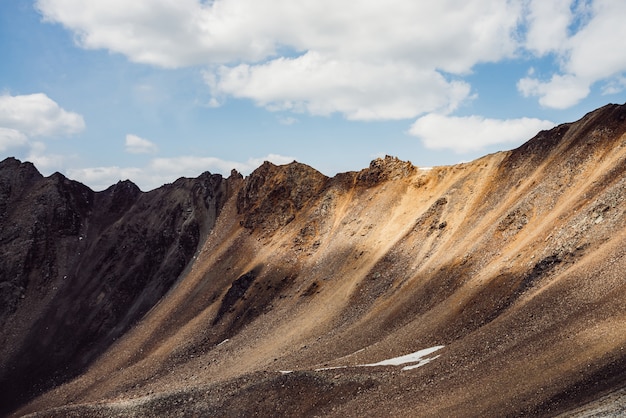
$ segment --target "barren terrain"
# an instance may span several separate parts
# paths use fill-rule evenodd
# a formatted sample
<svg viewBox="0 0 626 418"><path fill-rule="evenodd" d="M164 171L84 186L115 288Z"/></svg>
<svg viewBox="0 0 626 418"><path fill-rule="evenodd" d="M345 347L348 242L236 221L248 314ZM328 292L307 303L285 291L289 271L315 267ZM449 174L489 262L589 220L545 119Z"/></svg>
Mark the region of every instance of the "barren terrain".
<svg viewBox="0 0 626 418"><path fill-rule="evenodd" d="M228 179L206 173L196 179L183 179L146 194L129 182L96 193L57 174L44 179L31 165L11 159L0 162L0 246L4 258L0 265L1 328L0 365L0 405L16 416L420 416L462 417L581 414L607 408L617 416L623 409L626 366L626 106L608 105L575 122L542 132L515 150L493 154L466 164L422 169L392 157L374 160L369 168L329 178L297 161L281 167L265 163L245 179L234 172Z"/></svg>

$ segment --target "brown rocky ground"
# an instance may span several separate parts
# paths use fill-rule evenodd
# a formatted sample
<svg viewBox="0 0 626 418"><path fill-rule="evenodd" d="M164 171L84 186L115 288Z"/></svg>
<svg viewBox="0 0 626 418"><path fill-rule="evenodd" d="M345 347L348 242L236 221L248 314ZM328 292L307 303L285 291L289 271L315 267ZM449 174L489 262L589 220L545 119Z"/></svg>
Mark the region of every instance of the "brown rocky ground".
<svg viewBox="0 0 626 418"><path fill-rule="evenodd" d="M617 412L626 382L626 124L626 106L609 105L585 116L582 120L542 132L518 149L490 155L470 163L423 170L391 157L374 161L368 169L329 178L298 162L279 167L266 163L245 179L208 176L178 182L145 195L124 182L98 194L58 176L43 179L29 165L6 159L0 167L3 253L14 254L2 266L2 297L11 302L2 314L3 339L1 358L3 402L30 401L15 411L16 416L405 416L553 416L610 405ZM358 367L441 344L429 363L409 371L393 365ZM67 206L73 220L59 224L51 221L57 200ZM46 218L45 239L27 229ZM35 398L34 383L47 391ZM6 184L25 193L5 192ZM171 237L164 242L149 238L162 235ZM116 189L123 196L113 205ZM74 281L63 287L64 275ZM14 223L22 228L11 234Z"/></svg>

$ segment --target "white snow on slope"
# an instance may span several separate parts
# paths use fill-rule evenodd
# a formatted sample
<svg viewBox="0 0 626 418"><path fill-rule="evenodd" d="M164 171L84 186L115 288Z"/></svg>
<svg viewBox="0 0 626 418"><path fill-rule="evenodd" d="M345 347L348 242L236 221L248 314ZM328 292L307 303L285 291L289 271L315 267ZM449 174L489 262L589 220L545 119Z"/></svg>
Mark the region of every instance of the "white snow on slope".
<svg viewBox="0 0 626 418"><path fill-rule="evenodd" d="M444 347L445 346L435 346L426 349L420 350L416 352L401 356L381 361L382 362L359 365L361 367L383 366L390 365L396 366L408 363L418 363L418 364L406 366L401 370L408 370L419 367L430 362L439 356L424 359L424 357Z"/></svg>
<svg viewBox="0 0 626 418"><path fill-rule="evenodd" d="M445 346L435 346L426 349L420 350L416 352L401 356L381 361L376 363L364 364L358 365L353 367L393 366L397 366L409 363L417 363L403 367L401 371L408 371L422 366L429 363L440 356L438 355L433 357L423 358ZM314 371L322 371L347 368L351 366L330 366L332 367L327 367L315 369ZM363 351L365 349L361 349L353 354ZM281 373L285 373L281 371Z"/></svg>
<svg viewBox="0 0 626 418"><path fill-rule="evenodd" d="M416 364L406 366L401 369L402 371L406 371L414 369L422 366L426 364L439 357L441 357L439 355L429 358L420 360L420 362Z"/></svg>

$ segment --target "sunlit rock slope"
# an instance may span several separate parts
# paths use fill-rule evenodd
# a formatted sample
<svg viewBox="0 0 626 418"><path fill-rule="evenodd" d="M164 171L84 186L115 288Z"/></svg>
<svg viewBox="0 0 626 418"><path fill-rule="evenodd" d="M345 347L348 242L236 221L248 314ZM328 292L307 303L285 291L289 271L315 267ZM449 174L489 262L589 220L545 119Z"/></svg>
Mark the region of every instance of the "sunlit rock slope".
<svg viewBox="0 0 626 418"><path fill-rule="evenodd" d="M542 132L518 149L490 155L469 163L423 170L392 157L374 160L368 169L327 178L312 168L295 162L281 167L265 163L244 180L235 173L227 179L207 174L143 194L128 182L97 193L57 175L44 179L29 164L7 159L0 165L1 248L0 294L2 298L1 395L6 411L19 407L14 415L55 416L428 416L554 416L603 398L619 404L626 376L626 106L608 105L575 122ZM405 362L387 360L431 348Z"/></svg>

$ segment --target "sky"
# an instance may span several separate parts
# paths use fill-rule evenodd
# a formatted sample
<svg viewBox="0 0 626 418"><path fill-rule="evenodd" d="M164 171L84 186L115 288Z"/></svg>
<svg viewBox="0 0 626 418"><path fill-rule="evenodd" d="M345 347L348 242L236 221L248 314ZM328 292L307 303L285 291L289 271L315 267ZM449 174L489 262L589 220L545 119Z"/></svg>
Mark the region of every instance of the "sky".
<svg viewBox="0 0 626 418"><path fill-rule="evenodd" d="M438 1L394 0L378 1L290 0L0 0L0 161L10 156L33 163L46 176L56 171L100 191L120 180L131 179L145 192L182 177L195 177L205 171L228 176L233 168L246 175L267 160L279 165L298 160L328 175L365 168L374 159L389 154L422 167L456 164L521 145L539 131L576 119L605 104L626 102L626 2L622 0L442 0Z"/></svg>

